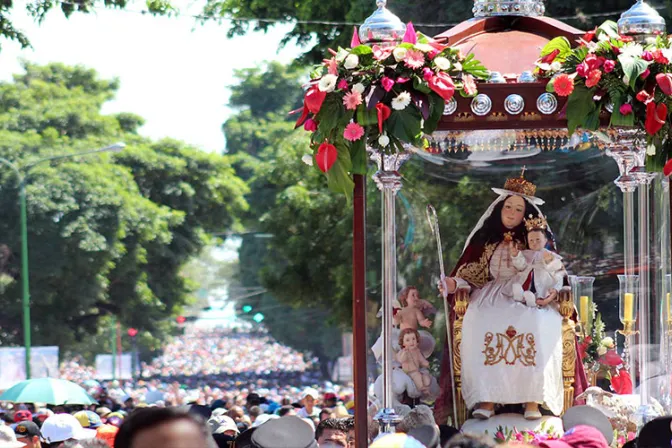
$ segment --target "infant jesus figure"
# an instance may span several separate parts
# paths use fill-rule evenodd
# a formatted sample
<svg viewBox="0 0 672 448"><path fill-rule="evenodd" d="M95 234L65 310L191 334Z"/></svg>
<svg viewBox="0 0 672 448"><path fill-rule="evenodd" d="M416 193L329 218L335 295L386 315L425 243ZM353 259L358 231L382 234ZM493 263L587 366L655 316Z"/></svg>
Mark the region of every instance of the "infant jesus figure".
<svg viewBox="0 0 672 448"><path fill-rule="evenodd" d="M545 248L548 242L547 231L548 226L546 219L542 216L535 218L531 214L528 219L524 219L527 232L527 239L529 250L519 250L512 242L510 248L513 265L520 272L514 279L512 285L512 292L513 300L523 302L529 306L537 306L542 307L548 305L552 300L551 292L561 289L565 271L559 255Z"/></svg>
<svg viewBox="0 0 672 448"><path fill-rule="evenodd" d="M416 386L419 391L424 395L428 393L431 382L431 377L426 369L429 367L429 363L422 353L418 345L418 342L420 338L417 330L412 328L406 328L400 331L399 342L400 349L396 355L397 361L401 364L402 370L409 376Z"/></svg>

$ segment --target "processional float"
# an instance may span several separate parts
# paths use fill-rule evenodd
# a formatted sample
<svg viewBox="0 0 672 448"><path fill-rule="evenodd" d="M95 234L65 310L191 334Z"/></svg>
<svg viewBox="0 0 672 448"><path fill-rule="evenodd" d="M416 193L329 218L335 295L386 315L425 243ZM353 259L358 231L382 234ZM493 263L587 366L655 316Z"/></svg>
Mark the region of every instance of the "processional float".
<svg viewBox="0 0 672 448"><path fill-rule="evenodd" d="M669 180L661 174L647 171L645 164L647 141L641 130L635 127L610 126L608 110L596 116L601 125L596 133L569 133L566 114L567 98L547 89L548 80L538 78L533 74L540 50L555 38L565 37L574 47L586 33L545 15L543 0L475 0L473 18L435 36L435 40L474 55L491 72L487 82L479 82L476 97L454 97L447 102L437 130L427 137L427 148L409 148L392 153L368 151L379 169L373 178L381 193L382 213L381 227L382 273L382 332L379 349L382 371L377 394L383 408L375 416L383 432L393 431L400 418L395 411L393 386L395 351L393 310L399 287L397 279L397 252L396 199L403 186L401 166L418 152L449 153L458 151L507 150L533 147L549 150L572 147L582 142L591 142L617 163L620 175L614 182L623 194L623 266L620 271L618 301L614 296L611 305L618 308L623 328L618 332L625 337L625 360L640 395L639 416L643 422L655 415L650 401L654 394L669 410L670 380L663 391L649 389L650 342L660 336L664 375L670 374L672 336L670 256L670 205ZM355 175L353 269L353 302L355 338L355 370L357 447L366 446L367 383L366 288L365 201L363 175ZM593 278L571 276L570 284L559 292L559 310L562 316L564 410L574 405L575 364L579 362L575 348L577 329L589 326ZM469 304L469 295L458 290L447 314L454 313L455 323L447 326L454 403L449 404L455 411L453 425L461 425L467 418L467 410L460 393L460 352L462 319ZM618 33L643 43L665 32L665 22L654 9L639 1L618 22ZM386 8L386 0L377 0L377 11L359 28L359 39L366 45L398 43L406 26ZM432 233L438 236L438 223L431 214ZM636 357L630 349L637 345Z"/></svg>

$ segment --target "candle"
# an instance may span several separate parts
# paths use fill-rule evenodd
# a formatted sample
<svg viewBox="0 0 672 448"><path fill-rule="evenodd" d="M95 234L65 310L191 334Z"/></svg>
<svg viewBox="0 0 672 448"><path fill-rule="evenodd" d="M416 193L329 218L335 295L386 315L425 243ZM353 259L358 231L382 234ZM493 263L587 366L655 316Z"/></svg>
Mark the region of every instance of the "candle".
<svg viewBox="0 0 672 448"><path fill-rule="evenodd" d="M630 293L624 293L623 310L623 320L626 322L630 322L634 321L633 316L634 294Z"/></svg>
<svg viewBox="0 0 672 448"><path fill-rule="evenodd" d="M666 296L666 302L667 316L667 320L671 320L672 318L672 311L670 297L670 293L668 292Z"/></svg>
<svg viewBox="0 0 672 448"><path fill-rule="evenodd" d="M589 297L587 296L580 296L580 318L582 322L587 323L589 319L588 320L589 306Z"/></svg>

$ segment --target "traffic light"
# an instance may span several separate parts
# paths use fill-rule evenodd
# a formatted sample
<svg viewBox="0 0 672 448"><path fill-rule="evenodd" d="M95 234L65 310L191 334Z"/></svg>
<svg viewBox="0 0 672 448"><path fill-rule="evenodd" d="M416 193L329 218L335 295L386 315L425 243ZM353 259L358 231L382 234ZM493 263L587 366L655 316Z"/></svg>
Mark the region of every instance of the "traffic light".
<svg viewBox="0 0 672 448"><path fill-rule="evenodd" d="M244 305L242 308L243 312L246 313L250 313L252 310L253 309L251 305Z"/></svg>
<svg viewBox="0 0 672 448"><path fill-rule="evenodd" d="M257 313L253 316L253 320L258 323L261 323L264 319L264 315L261 313Z"/></svg>

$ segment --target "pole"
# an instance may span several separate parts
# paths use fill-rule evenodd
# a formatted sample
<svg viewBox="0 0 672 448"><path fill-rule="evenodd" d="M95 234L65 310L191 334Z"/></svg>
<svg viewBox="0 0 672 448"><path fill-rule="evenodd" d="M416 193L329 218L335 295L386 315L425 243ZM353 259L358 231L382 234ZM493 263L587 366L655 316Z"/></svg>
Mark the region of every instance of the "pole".
<svg viewBox="0 0 672 448"><path fill-rule="evenodd" d="M27 212L25 188L25 178L20 181L20 219L21 235L22 291L22 301L24 340L25 354L25 365L26 379L31 379L31 330L29 280L28 240L27 235Z"/></svg>
<svg viewBox="0 0 672 448"><path fill-rule="evenodd" d="M368 421L367 417L368 407L367 344L366 267L366 179L364 175L356 174L352 176L355 184L353 198L353 316L353 369L355 412L355 448L364 448L368 447Z"/></svg>
<svg viewBox="0 0 672 448"><path fill-rule="evenodd" d="M111 332L111 342L112 364L112 379L116 381L116 331L117 333L116 319L117 318L113 317Z"/></svg>
<svg viewBox="0 0 672 448"><path fill-rule="evenodd" d="M648 406L649 398L648 380L649 344L650 294L649 275L650 264L649 249L649 182L644 182L639 185L639 265L640 269L639 280L640 291L639 294L639 330L640 334L639 355L639 361L640 367L639 371L640 379L639 383L641 406Z"/></svg>
<svg viewBox="0 0 672 448"><path fill-rule="evenodd" d="M122 356L123 352L122 350L121 329L121 325L120 321L117 321L116 328L117 347L118 363L118 376L121 380L122 376L122 361L123 357Z"/></svg>

